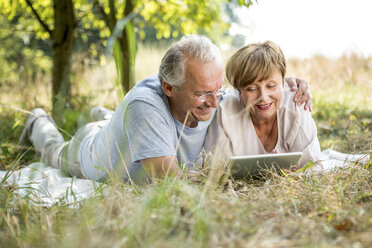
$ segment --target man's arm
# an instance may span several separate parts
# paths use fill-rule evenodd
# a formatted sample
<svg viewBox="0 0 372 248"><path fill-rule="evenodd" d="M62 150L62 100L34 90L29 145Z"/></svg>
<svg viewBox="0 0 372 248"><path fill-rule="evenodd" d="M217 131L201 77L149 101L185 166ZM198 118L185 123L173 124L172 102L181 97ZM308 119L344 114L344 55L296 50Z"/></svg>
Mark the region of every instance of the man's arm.
<svg viewBox="0 0 372 248"><path fill-rule="evenodd" d="M164 157L149 158L140 160L141 163L143 167L149 175L153 181L157 178L164 178L168 176L178 176L181 171L178 166L176 162L177 162L177 158L174 156L162 156Z"/></svg>
<svg viewBox="0 0 372 248"><path fill-rule="evenodd" d="M176 175L180 173L177 163L177 159L173 139L172 132L167 115L160 109L152 104L143 101L137 100L129 104L125 113L123 127L128 137L128 148L131 152L131 161L139 161L145 170L152 179L159 178L163 178L166 176Z"/></svg>
<svg viewBox="0 0 372 248"><path fill-rule="evenodd" d="M297 102L298 106L302 105L305 101L304 109L306 110L308 109L311 113L312 109L312 98L309 87L307 81L297 77L287 77L286 79L285 77L285 81L289 86L292 92L297 90L297 91L294 97L293 102Z"/></svg>

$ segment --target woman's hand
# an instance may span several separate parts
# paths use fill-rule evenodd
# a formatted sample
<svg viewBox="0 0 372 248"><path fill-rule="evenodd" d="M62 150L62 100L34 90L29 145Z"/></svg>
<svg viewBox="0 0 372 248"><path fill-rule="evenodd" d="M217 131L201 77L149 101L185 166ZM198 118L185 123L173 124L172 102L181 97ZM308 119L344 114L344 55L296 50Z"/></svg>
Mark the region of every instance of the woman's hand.
<svg viewBox="0 0 372 248"><path fill-rule="evenodd" d="M282 170L285 174L289 174L298 170L302 167L300 165L299 163L296 167L292 167L289 169L282 169ZM276 148L274 149L273 149L271 153L274 154L278 154L281 152Z"/></svg>
<svg viewBox="0 0 372 248"><path fill-rule="evenodd" d="M285 78L286 83L288 84L292 92L297 91L294 97L293 101L297 103L298 106L302 105L305 101L304 109L307 110L312 111L312 98L309 86L306 80L296 77L289 77Z"/></svg>
<svg viewBox="0 0 372 248"><path fill-rule="evenodd" d="M301 168L301 165L300 164L296 164L298 165L294 167L293 165L290 169L282 169L283 172L287 175L288 175L295 172Z"/></svg>

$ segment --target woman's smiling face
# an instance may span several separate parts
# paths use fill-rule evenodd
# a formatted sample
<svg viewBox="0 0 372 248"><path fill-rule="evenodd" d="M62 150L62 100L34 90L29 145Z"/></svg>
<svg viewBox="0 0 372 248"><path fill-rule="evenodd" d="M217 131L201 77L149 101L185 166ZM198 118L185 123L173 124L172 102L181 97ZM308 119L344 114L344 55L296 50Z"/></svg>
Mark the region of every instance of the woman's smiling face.
<svg viewBox="0 0 372 248"><path fill-rule="evenodd" d="M240 95L245 105L248 106L251 115L253 120L260 121L265 121L269 120L275 116L277 111L280 106L282 98L283 92L283 78L281 74L278 70L274 70L273 72L267 79L260 81L257 79L252 83L240 89L239 88Z"/></svg>

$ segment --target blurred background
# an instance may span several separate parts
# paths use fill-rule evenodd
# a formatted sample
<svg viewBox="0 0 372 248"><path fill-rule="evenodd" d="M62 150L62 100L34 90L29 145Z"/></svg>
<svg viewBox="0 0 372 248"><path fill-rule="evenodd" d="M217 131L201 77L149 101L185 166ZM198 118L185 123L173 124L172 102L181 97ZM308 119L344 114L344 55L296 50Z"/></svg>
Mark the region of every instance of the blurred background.
<svg viewBox="0 0 372 248"><path fill-rule="evenodd" d="M18 0L0 0L0 148L0 168L6 168L18 155L21 150L15 145L28 115L23 112L38 107L43 107L52 115L67 138L83 125L90 121L89 112L93 106L100 105L114 109L128 90L141 80L156 73L162 57L167 48L185 34L196 33L207 36L220 47L225 61L240 47L247 43L268 40L272 40L281 46L288 59L288 75L296 75L309 81L314 100L313 115L317 122L320 141L323 149L330 148L345 152L370 152L372 140L371 130L372 126L372 35L370 29L372 17L369 13L372 8L372 2L360 0L351 1L341 0L260 0L256 1L238 0L161 0L157 1L143 0Z"/></svg>
<svg viewBox="0 0 372 248"><path fill-rule="evenodd" d="M241 18L241 25L233 24L230 29L231 34L241 34L245 36L247 42L259 40L271 39L280 44L287 57L305 58L309 58L317 54L329 57L336 58L346 53L356 53L360 56L368 57L372 55L372 32L369 32L372 22L372 16L369 14L372 9L372 1L356 0L351 2L346 0L314 0L310 1L302 0L263 0L255 4L249 8L240 8L236 11Z"/></svg>

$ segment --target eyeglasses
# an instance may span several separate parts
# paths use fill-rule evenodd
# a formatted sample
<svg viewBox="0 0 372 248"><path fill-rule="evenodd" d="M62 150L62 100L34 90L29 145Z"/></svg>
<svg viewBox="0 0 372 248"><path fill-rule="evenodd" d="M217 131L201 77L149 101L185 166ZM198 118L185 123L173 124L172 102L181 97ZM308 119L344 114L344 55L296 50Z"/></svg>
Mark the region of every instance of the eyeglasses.
<svg viewBox="0 0 372 248"><path fill-rule="evenodd" d="M195 93L187 89L181 89L180 87L176 87L181 90L182 90L190 95L191 97L200 102L204 102L208 100L210 100L211 97L216 96L217 98L221 97L224 93L227 87L223 86L222 87L218 89L214 92L202 93Z"/></svg>

